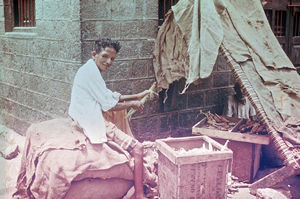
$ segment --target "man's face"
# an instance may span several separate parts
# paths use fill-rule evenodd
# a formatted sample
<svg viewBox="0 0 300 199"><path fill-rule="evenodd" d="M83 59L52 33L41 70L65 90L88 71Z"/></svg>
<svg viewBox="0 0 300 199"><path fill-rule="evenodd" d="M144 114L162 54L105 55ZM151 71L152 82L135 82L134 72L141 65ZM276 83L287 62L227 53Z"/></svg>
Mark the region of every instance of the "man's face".
<svg viewBox="0 0 300 199"><path fill-rule="evenodd" d="M112 64L115 59L117 53L115 49L112 47L105 47L107 48L103 49L98 53L97 54L94 50L92 53L93 58L96 64L100 71L101 72L103 72L107 70Z"/></svg>

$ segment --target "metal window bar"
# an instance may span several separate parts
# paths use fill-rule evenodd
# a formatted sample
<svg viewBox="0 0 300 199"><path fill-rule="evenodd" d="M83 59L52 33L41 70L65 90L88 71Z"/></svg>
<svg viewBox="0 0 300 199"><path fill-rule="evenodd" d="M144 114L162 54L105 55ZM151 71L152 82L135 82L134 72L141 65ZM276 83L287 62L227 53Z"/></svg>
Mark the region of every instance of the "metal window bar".
<svg viewBox="0 0 300 199"><path fill-rule="evenodd" d="M294 18L293 23L294 21L293 28L293 36L300 36L300 12L295 12L295 15L292 17Z"/></svg>
<svg viewBox="0 0 300 199"><path fill-rule="evenodd" d="M160 26L163 22L165 18L165 14L168 12L171 7L172 6L176 4L179 0L159 0L159 11L158 9L159 17L159 24Z"/></svg>
<svg viewBox="0 0 300 199"><path fill-rule="evenodd" d="M17 5L18 11L18 24L15 26L24 27L30 27L35 26L35 1L33 0L18 0L18 7Z"/></svg>
<svg viewBox="0 0 300 199"><path fill-rule="evenodd" d="M278 10L276 10L275 13L275 17L274 32L275 36L285 36L286 34L286 11Z"/></svg>

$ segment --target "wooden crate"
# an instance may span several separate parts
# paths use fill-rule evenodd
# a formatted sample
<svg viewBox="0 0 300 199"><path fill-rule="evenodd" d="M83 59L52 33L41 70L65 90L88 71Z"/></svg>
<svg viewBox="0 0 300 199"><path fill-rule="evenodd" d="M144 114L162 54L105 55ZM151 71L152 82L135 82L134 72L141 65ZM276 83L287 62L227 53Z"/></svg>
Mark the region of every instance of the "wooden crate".
<svg viewBox="0 0 300 199"><path fill-rule="evenodd" d="M245 134L238 132L234 132L244 121L242 120L237 123L235 127L227 131L221 131L217 129L210 129L203 127L206 122L206 117L199 122L193 126L192 131L194 135L206 135L212 138L223 145L227 140L231 140L230 141L227 147L233 151L233 157L232 174L237 177L238 177L240 181L248 182L252 182L259 168L261 146L262 144L267 145L270 143L270 137L263 135Z"/></svg>
<svg viewBox="0 0 300 199"><path fill-rule="evenodd" d="M232 151L228 149L222 150L222 145L221 145L210 138L206 136L194 136L192 137L175 138L161 139L156 141L159 155L158 162L158 181L160 198L165 199L169 199L202 198L207 199L216 198L226 198L226 194L227 174L231 169L232 155ZM188 151L200 148L204 145L207 149L210 143L214 151L205 152L199 151L194 151L190 153L181 153L177 151L182 148Z"/></svg>

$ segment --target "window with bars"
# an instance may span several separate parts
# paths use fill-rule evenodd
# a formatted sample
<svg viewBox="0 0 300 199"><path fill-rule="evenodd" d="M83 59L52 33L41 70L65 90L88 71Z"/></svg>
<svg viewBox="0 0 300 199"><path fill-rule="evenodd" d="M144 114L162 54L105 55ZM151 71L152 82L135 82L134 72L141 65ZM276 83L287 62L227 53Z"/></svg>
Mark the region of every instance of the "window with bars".
<svg viewBox="0 0 300 199"><path fill-rule="evenodd" d="M287 12L282 10L278 10L266 9L264 10L269 23L272 29L275 36L284 36L286 35L287 21ZM272 15L274 14L274 16ZM273 12L274 10L274 13Z"/></svg>
<svg viewBox="0 0 300 199"><path fill-rule="evenodd" d="M9 32L13 31L14 27L34 27L35 25L35 0L4 0L4 8L5 28L5 32Z"/></svg>
<svg viewBox="0 0 300 199"><path fill-rule="evenodd" d="M31 27L35 26L35 1L33 0L14 0L13 4L14 16L14 26L17 27Z"/></svg>
<svg viewBox="0 0 300 199"><path fill-rule="evenodd" d="M275 12L275 20L273 32L274 32L275 36L285 36L286 34L286 20L287 22L286 16L286 12L287 11L277 10Z"/></svg>

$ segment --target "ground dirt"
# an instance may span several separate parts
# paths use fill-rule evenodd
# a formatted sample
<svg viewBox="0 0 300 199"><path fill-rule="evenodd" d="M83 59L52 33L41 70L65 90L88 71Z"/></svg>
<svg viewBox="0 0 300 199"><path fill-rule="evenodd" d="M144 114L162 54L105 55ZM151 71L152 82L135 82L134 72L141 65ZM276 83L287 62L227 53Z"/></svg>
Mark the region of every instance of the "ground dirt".
<svg viewBox="0 0 300 199"><path fill-rule="evenodd" d="M247 186L248 184L242 183L242 184L235 179L233 183L235 183L240 186L236 186L234 190L229 195L228 193L228 198L237 199L253 199L257 198L272 199L300 199L300 175L296 176L292 176L286 179L282 182L273 187L266 189L260 189L258 196L251 195ZM10 199L13 192L17 177L21 159L21 155L19 152L17 156L9 160L0 157L0 199ZM270 173L274 171L279 168L266 167L262 165L261 167L264 168L259 170L256 176L255 181L260 179ZM24 144L25 138L21 136L17 135L15 140L20 146L21 151Z"/></svg>

